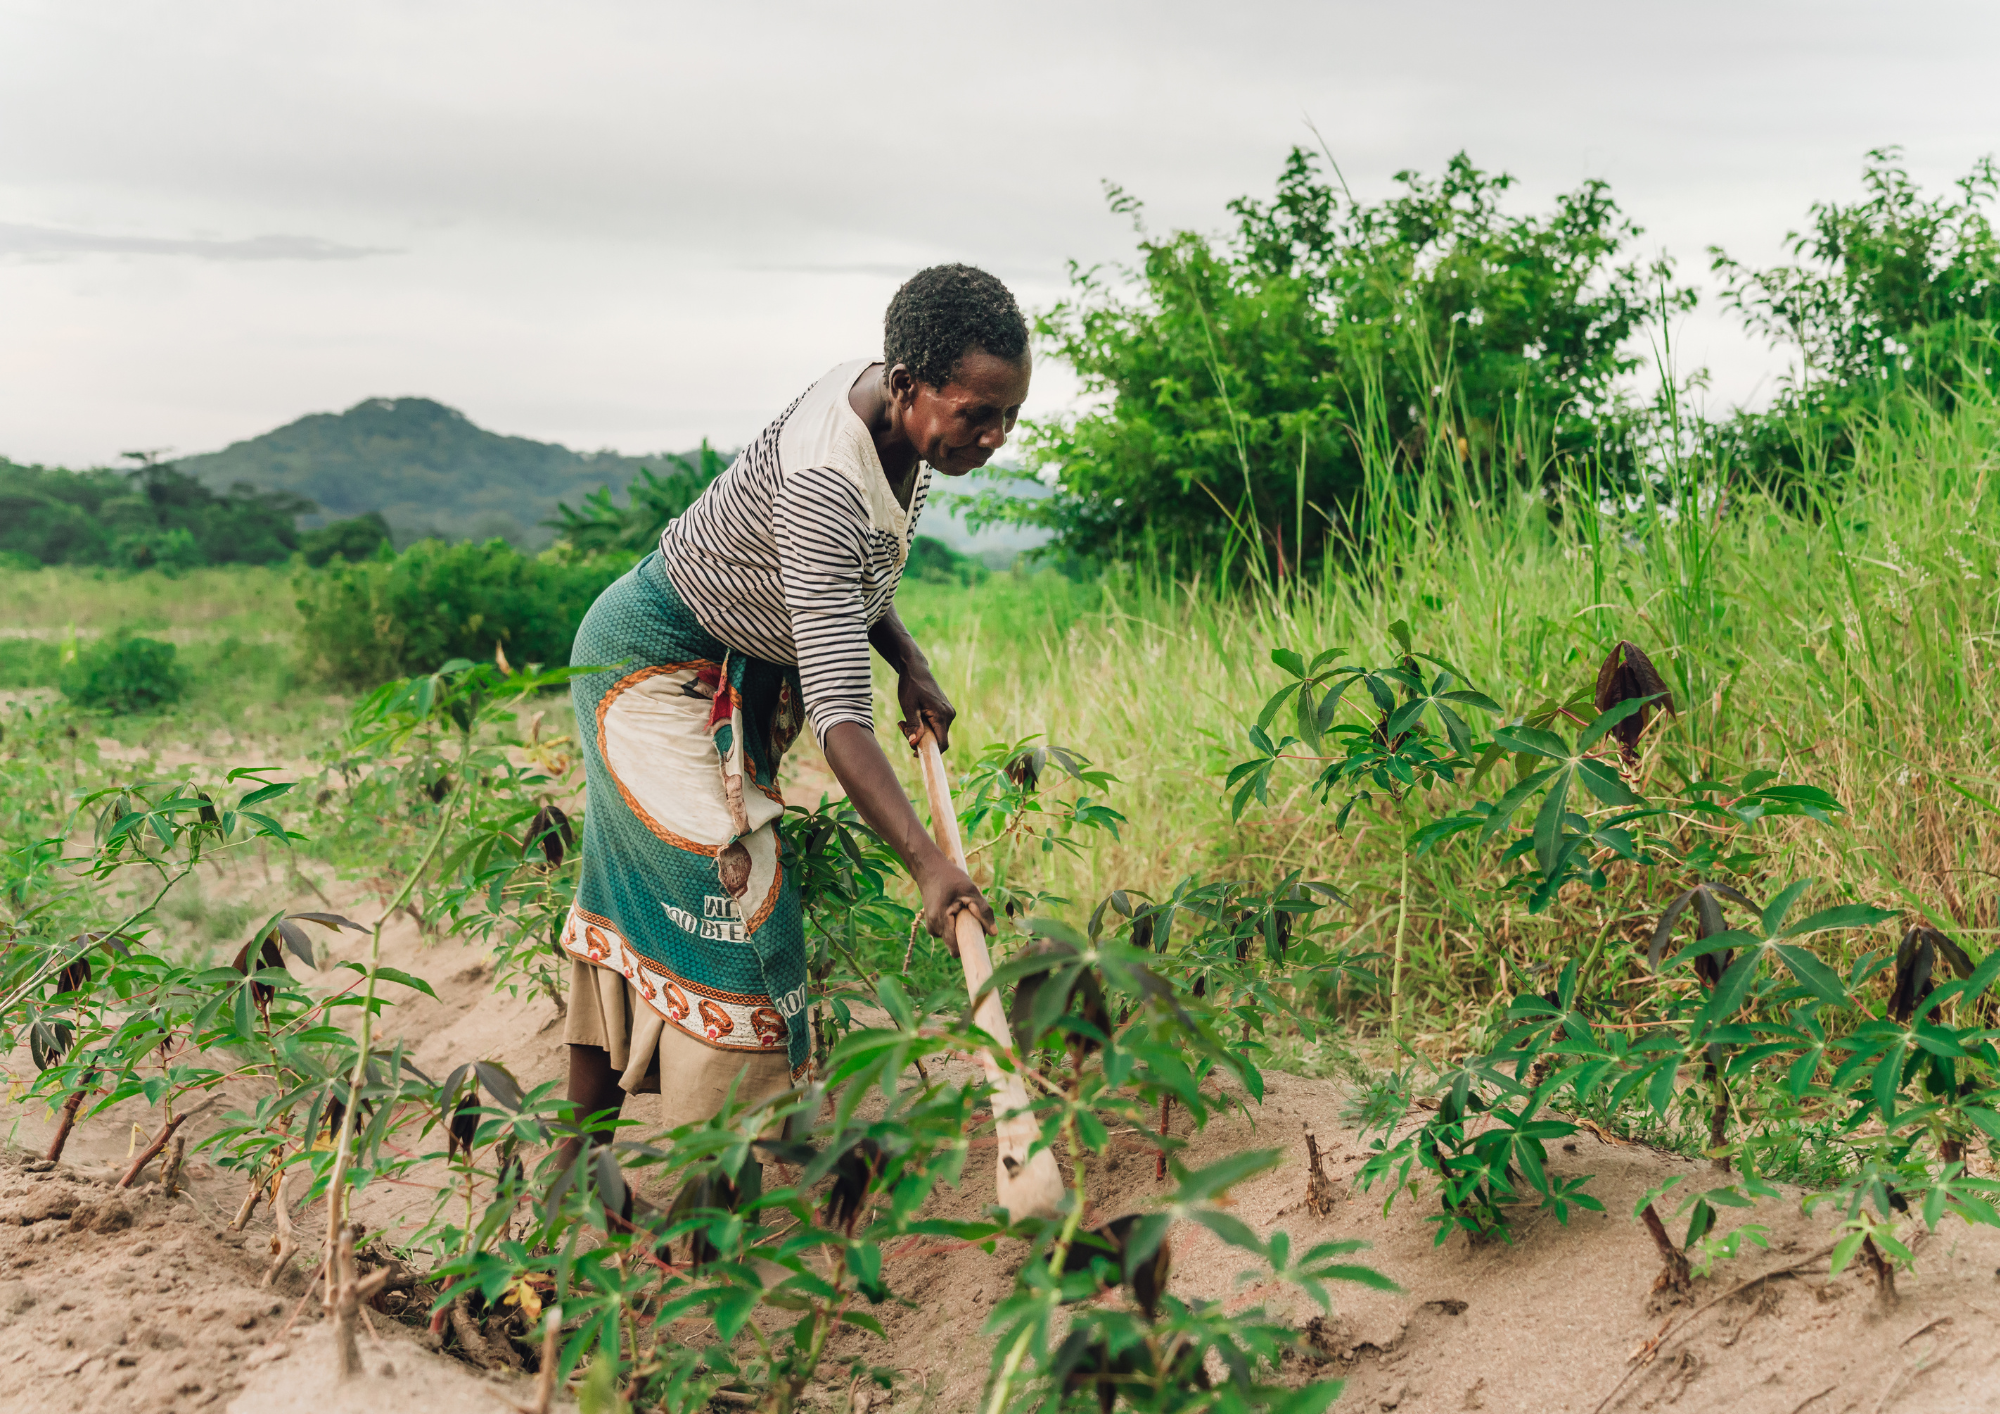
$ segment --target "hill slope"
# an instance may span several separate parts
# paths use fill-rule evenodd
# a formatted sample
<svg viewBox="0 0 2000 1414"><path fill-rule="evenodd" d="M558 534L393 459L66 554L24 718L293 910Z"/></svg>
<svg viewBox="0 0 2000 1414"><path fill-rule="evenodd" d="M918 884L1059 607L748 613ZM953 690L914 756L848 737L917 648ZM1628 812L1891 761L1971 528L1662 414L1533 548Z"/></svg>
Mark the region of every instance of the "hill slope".
<svg viewBox="0 0 2000 1414"><path fill-rule="evenodd" d="M218 490L242 482L266 491L288 491L315 501L329 520L380 510L403 542L434 532L450 539L503 537L527 548L547 543L552 534L540 525L559 501L574 502L605 485L620 493L642 465L664 468L665 457L628 457L614 453L578 453L560 445L494 433L476 425L462 413L428 398L370 398L339 414L312 414L217 452L181 458L175 464Z"/></svg>

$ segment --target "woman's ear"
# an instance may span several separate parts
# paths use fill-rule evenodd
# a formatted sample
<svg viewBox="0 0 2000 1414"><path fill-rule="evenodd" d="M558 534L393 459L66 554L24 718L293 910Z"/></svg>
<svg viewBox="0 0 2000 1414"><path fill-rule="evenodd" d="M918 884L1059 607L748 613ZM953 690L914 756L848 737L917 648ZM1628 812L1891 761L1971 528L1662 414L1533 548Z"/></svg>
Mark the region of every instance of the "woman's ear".
<svg viewBox="0 0 2000 1414"><path fill-rule="evenodd" d="M885 377L885 383L891 399L905 414L913 408L917 395L918 381L907 365L899 363L889 369Z"/></svg>

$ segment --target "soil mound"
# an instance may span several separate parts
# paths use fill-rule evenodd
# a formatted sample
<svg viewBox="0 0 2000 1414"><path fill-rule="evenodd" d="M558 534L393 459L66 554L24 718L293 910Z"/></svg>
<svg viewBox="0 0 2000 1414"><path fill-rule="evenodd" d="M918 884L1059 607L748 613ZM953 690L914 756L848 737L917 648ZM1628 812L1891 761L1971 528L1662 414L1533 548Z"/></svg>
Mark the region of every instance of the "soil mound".
<svg viewBox="0 0 2000 1414"><path fill-rule="evenodd" d="M1262 1233L1284 1228L1295 1244L1356 1237L1372 1244L1360 1258L1395 1279L1401 1291L1337 1290L1335 1311L1237 1280L1244 1263L1202 1228L1173 1232L1173 1293L1282 1311L1305 1339L1281 1374L1291 1384L1338 1378L1347 1384L1337 1409L1419 1411L1737 1410L1749 1414L1991 1409L2000 1403L2000 1233L1951 1225L1917 1242L1918 1271L1899 1276L1900 1301L1886 1310L1860 1270L1827 1277L1828 1227L1775 1200L1745 1216L1768 1227L1770 1251L1752 1249L1673 1305L1653 1289L1659 1259L1631 1212L1640 1193L1696 1163L1583 1132L1553 1154L1562 1175L1589 1174L1607 1213L1524 1220L1515 1244L1434 1243L1433 1194L1403 1198L1390 1213L1351 1186L1365 1149L1341 1117L1347 1094L1338 1083L1272 1073L1261 1105L1243 1099L1194 1139L1185 1161L1198 1166L1243 1148L1282 1148L1282 1164L1232 1192L1233 1213ZM525 1377L477 1371L427 1334L414 1302L387 1302L362 1346L367 1375L340 1388L304 1254L267 1287L271 1222L264 1208L234 1233L242 1181L191 1159L183 1192L169 1198L153 1182L117 1191L134 1124L155 1132L161 1120L133 1102L79 1126L60 1166L13 1147L0 1160L0 1407L10 1411L397 1411L494 1412L529 1399ZM975 1410L991 1360L981 1329L1021 1255L922 1238L892 1249L885 1272L898 1299L877 1308L888 1340L855 1332L827 1369L844 1371L849 1353L902 1372L897 1390L873 1394L875 1410ZM405 924L389 934L386 961L430 979L439 996L390 1009L389 1021L432 1074L468 1059L500 1060L527 1086L556 1077L563 1060L554 1003L545 997L494 992L485 959L451 942L426 944ZM1144 1208L1160 1191L1152 1151L1129 1135L1086 1175L1098 1216ZM938 1199L938 1216L972 1216L992 1200L988 1149L976 1151L962 1186ZM363 1215L376 1224L415 1216L435 1195L408 1183L370 1191ZM1306 1130L1315 1133L1338 1201L1322 1216L1307 1208ZM53 1125L46 1105L11 1101L14 1145L43 1146ZM858 1411L871 1397L842 1383L807 1391L815 1408ZM299 1235L310 1252L325 1220L317 1206L298 1212ZM190 1144L233 1100L189 1121ZM652 1100L639 1099L627 1114L645 1120Z"/></svg>

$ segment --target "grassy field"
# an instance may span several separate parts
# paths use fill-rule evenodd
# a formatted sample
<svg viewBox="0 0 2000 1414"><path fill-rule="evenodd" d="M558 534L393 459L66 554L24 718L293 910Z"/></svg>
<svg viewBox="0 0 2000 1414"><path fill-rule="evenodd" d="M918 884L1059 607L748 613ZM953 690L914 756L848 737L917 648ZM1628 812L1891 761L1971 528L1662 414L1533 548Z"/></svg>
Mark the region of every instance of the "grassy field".
<svg viewBox="0 0 2000 1414"><path fill-rule="evenodd" d="M1245 725L1280 682L1269 650L1344 647L1373 662L1390 657L1389 622L1406 617L1420 641L1514 713L1590 684L1610 643L1629 638L1652 654L1674 687L1681 713L1648 739L1642 778L1671 787L1678 769L1713 778L1765 767L1833 791L1851 812L1832 832L1774 823L1753 894L1812 875L1811 901L1862 901L1907 910L1919 899L1984 951L1994 931L2000 843L1994 697L2000 641L2000 529L1990 480L2000 410L1986 400L1874 437L1848 484L1805 505L1785 505L1738 483L1698 525L1633 515L1622 526L1571 513L1560 529L1536 494L1414 509L1393 526L1379 559L1295 593L1222 597L1201 583L1112 575L1087 611L1076 588L1044 580L999 580L957 597L926 586L902 610L978 733L1012 738L1040 732L1114 769L1122 783L1110 798L1132 821L1122 840L1052 864L1056 888L1087 906L1112 886L1160 892L1188 873L1267 879L1296 868L1338 884L1355 902L1341 933L1358 945L1380 937L1398 899L1397 850L1388 821L1359 812L1342 835L1295 775L1275 803L1231 823L1220 777L1247 754ZM1578 956L1641 949L1669 887L1629 868L1599 895L1576 889L1538 919L1498 892L1497 853L1455 844L1419 863L1411 884L1412 997L1434 1044L1480 1018L1486 1004ZM1471 803L1442 792L1413 819Z"/></svg>
<svg viewBox="0 0 2000 1414"><path fill-rule="evenodd" d="M346 701L298 673L293 642L298 623L290 569L250 566L197 569L172 577L160 573L62 567L0 571L0 692L52 687L63 642L73 634L78 641L123 630L172 643L191 676L190 693L170 712L154 715L92 718L94 732L128 746L184 755L220 738L245 741L287 759L320 745L337 727Z"/></svg>
<svg viewBox="0 0 2000 1414"><path fill-rule="evenodd" d="M1245 726L1279 682L1269 651L1338 647L1383 662L1395 618L1512 713L1588 684L1612 641L1638 642L1667 672L1681 712L1649 737L1640 778L1669 787L1681 772L1723 778L1761 767L1832 790L1851 812L1834 831L1774 824L1751 893L1809 874L1815 899L1926 906L1974 940L1993 935L2000 862L1995 693L2000 634L2000 528L1989 480L2000 409L1975 399L1947 419L1924 420L1876 435L1847 484L1806 505L1785 505L1739 483L1696 524L1637 512L1616 522L1583 513L1573 497L1559 521L1534 492L1409 503L1382 511L1375 555L1301 589L1220 591L1206 578L1117 565L1099 583L1077 584L1052 573L996 575L971 588L910 582L898 603L961 711L960 750L1036 735L1081 752L1119 777L1106 799L1129 819L1120 836L1036 861L1048 886L1083 912L1112 887L1161 894L1189 874L1264 882L1297 868L1339 886L1353 903L1333 924L1351 946L1379 944L1400 900L1394 823L1363 808L1341 833L1296 773L1233 824L1221 779L1246 754ZM196 672L197 690L169 715L103 721L99 733L158 751L194 751L223 738L295 760L330 741L346 700L296 673L287 640L296 619L283 572L221 569L178 578L49 570L0 577L10 626L41 635L125 626L172 638ZM1409 890L1410 1003L1433 1047L1480 1020L1489 1003L1578 955L1618 956L1647 934L1669 886L1631 868L1596 895L1575 889L1539 918L1504 893L1496 852L1459 844L1417 862ZM1472 803L1463 789L1420 803L1409 823ZM878 719L893 721L892 683L878 682Z"/></svg>

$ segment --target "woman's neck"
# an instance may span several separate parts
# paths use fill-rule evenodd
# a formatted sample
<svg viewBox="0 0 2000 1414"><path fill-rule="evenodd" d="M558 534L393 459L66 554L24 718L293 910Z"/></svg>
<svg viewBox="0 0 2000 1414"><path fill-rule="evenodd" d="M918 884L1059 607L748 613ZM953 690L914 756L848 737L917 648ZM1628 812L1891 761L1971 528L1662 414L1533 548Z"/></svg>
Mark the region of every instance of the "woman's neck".
<svg viewBox="0 0 2000 1414"><path fill-rule="evenodd" d="M884 378L886 365L877 363L865 370L850 389L848 396L850 406L870 433L887 481L899 504L906 510L911 504L919 459L915 448L904 435Z"/></svg>

